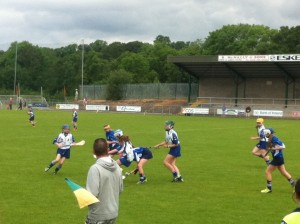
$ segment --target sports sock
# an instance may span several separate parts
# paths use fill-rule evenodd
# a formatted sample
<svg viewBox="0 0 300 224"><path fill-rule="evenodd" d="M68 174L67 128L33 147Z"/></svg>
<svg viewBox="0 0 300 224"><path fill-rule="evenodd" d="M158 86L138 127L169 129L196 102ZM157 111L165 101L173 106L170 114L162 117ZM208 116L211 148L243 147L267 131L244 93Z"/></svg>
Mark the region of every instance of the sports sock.
<svg viewBox="0 0 300 224"><path fill-rule="evenodd" d="M61 169L62 165L60 163L55 169L55 173L56 173Z"/></svg>
<svg viewBox="0 0 300 224"><path fill-rule="evenodd" d="M267 188L270 190L272 190L272 185L271 181L267 181Z"/></svg>
<svg viewBox="0 0 300 224"><path fill-rule="evenodd" d="M176 171L174 172L173 173L173 177L177 177L177 175L178 175Z"/></svg>
<svg viewBox="0 0 300 224"><path fill-rule="evenodd" d="M48 165L48 169L49 168L53 167L55 163L53 163L53 161Z"/></svg>
<svg viewBox="0 0 300 224"><path fill-rule="evenodd" d="M291 178L289 179L288 180L293 187L295 185L295 181Z"/></svg>

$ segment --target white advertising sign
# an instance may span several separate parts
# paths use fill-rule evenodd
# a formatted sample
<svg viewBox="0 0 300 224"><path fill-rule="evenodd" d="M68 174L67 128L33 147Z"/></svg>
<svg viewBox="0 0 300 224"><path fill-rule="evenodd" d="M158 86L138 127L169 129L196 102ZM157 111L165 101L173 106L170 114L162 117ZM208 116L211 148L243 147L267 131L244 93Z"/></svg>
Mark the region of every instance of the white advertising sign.
<svg viewBox="0 0 300 224"><path fill-rule="evenodd" d="M87 110L91 111L89 110L95 111L93 110L98 111L109 111L109 106L107 105L86 105L86 110Z"/></svg>
<svg viewBox="0 0 300 224"><path fill-rule="evenodd" d="M271 110L253 110L253 115L256 116L268 116L279 117L283 117L283 111Z"/></svg>
<svg viewBox="0 0 300 224"><path fill-rule="evenodd" d="M209 109L207 108L182 108L182 113L185 114L209 114Z"/></svg>
<svg viewBox="0 0 300 224"><path fill-rule="evenodd" d="M221 62L248 62L267 61L278 61L282 62L287 61L291 62L295 61L299 62L300 60L300 54L281 54L277 55L218 55L218 61Z"/></svg>
<svg viewBox="0 0 300 224"><path fill-rule="evenodd" d="M228 115L241 116L245 114L245 110L243 109L226 109L224 112L223 109L217 109L217 114L220 115Z"/></svg>
<svg viewBox="0 0 300 224"><path fill-rule="evenodd" d="M117 106L116 109L117 111L128 112L141 112L141 107L139 106Z"/></svg>
<svg viewBox="0 0 300 224"><path fill-rule="evenodd" d="M239 61L243 62L260 61L269 61L269 55L219 55L218 57L218 61L239 62Z"/></svg>
<svg viewBox="0 0 300 224"><path fill-rule="evenodd" d="M56 109L79 109L79 105L77 104L56 104Z"/></svg>

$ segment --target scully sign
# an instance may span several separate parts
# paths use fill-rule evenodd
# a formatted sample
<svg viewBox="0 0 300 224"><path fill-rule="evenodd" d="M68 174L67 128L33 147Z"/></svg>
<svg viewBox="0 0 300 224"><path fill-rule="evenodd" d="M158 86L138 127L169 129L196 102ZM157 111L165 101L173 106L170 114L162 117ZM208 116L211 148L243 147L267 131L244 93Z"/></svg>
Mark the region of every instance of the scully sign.
<svg viewBox="0 0 300 224"><path fill-rule="evenodd" d="M292 62L300 62L300 54L281 54L277 55L219 55L218 57L218 61L221 62L227 61L228 62L257 62L262 61L266 62L270 61L272 62L276 61L281 62L287 61Z"/></svg>

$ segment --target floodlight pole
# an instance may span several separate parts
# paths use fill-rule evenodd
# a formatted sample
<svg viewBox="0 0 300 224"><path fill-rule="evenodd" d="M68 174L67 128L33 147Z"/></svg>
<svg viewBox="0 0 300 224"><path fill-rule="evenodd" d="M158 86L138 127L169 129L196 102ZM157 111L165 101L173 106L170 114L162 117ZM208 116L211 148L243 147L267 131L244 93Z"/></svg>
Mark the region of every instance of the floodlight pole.
<svg viewBox="0 0 300 224"><path fill-rule="evenodd" d="M81 79L82 77L81 84L81 88L82 100L84 98L83 89L83 81L84 67L84 39L82 39L82 74L80 75L82 75Z"/></svg>
<svg viewBox="0 0 300 224"><path fill-rule="evenodd" d="M14 74L14 94L13 95L17 94L16 93L16 83L17 69L17 52L18 48L17 50L18 43L16 41L15 56L15 64L14 71L15 69Z"/></svg>

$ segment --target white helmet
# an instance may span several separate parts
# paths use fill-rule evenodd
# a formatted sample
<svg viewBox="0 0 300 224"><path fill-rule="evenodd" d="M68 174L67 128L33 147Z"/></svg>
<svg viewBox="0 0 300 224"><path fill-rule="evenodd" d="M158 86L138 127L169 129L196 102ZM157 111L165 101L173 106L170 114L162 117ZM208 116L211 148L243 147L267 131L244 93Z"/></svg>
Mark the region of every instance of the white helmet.
<svg viewBox="0 0 300 224"><path fill-rule="evenodd" d="M264 131L263 129L264 135L270 135L271 133L272 132L268 129L264 129Z"/></svg>
<svg viewBox="0 0 300 224"><path fill-rule="evenodd" d="M114 133L115 138L116 137L120 137L123 136L123 131L121 129L117 129Z"/></svg>

